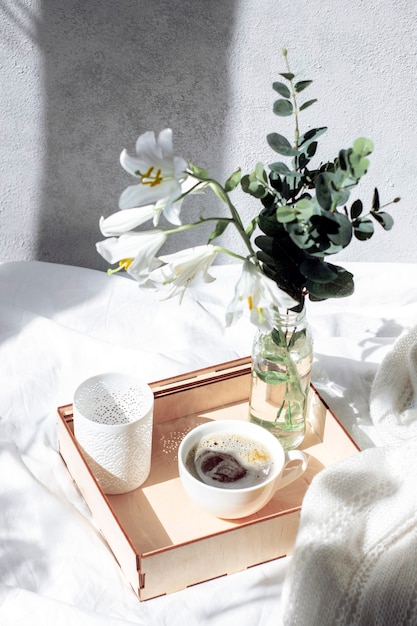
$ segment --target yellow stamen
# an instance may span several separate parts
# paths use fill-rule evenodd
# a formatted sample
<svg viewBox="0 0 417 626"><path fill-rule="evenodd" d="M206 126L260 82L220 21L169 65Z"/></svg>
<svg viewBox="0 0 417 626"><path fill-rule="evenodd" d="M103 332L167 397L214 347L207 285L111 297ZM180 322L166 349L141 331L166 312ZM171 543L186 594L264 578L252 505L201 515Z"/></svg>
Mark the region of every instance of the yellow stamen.
<svg viewBox="0 0 417 626"><path fill-rule="evenodd" d="M124 258L126 259L122 259L118 262L119 267L115 269L108 269L107 273L111 275L112 274L116 273L124 269L126 272L134 259L132 258Z"/></svg>
<svg viewBox="0 0 417 626"><path fill-rule="evenodd" d="M265 319L263 315L263 308L261 307L256 307L256 312L257 310L258 316L260 321L263 322ZM251 312L253 308L254 308L252 296L248 296L247 299L248 303L248 307Z"/></svg>
<svg viewBox="0 0 417 626"><path fill-rule="evenodd" d="M161 175L161 169L157 170L156 174L152 174L154 168L152 165L145 174L143 174L141 178L142 178L141 183L145 185L149 185L153 187L163 182L163 178Z"/></svg>

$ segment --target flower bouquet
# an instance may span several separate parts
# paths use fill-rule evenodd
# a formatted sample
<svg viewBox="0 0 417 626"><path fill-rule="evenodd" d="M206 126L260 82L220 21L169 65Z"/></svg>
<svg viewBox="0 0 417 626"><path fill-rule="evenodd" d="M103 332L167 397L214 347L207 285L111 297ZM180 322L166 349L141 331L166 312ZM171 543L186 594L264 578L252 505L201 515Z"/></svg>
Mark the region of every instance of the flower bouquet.
<svg viewBox="0 0 417 626"><path fill-rule="evenodd" d="M242 269L233 297L226 309L226 325L233 324L247 309L251 320L261 331L254 343L251 419L267 427L280 437L286 447L295 447L304 435L306 406L312 358L312 342L304 316L305 298L315 301L351 295L354 290L353 275L342 267L329 262L327 258L347 247L353 239L364 241L373 236L375 223L390 231L394 221L380 201L376 187L369 211L365 212L362 200L356 198L349 204L351 193L368 170L373 144L368 138L357 138L350 147L341 149L335 159L313 165L319 138L327 130L324 126L301 133L299 125L300 113L315 103L316 99L304 99L304 93L313 81L298 79L289 68L286 49L282 51L287 67L273 87L278 96L273 105L276 116L295 118L293 141L276 132L267 135L267 144L281 159L267 165L257 163L253 172L244 173L238 168L223 184L212 178L207 171L174 154L171 129L165 129L156 137L153 132L145 132L137 139L135 156L123 150L120 157L121 166L136 179L136 183L124 190L119 199L119 211L100 221L100 231L106 239L96 244L98 252L111 264L119 264L109 272L124 270L140 283L168 289L167 297L182 296L188 285L200 274L206 282L214 280L208 271L219 253L229 255L241 262ZM181 205L192 194L213 192L226 207L227 213L219 216L203 209L189 224L181 222ZM159 252L171 234L200 227L210 222L214 225L206 243L166 255ZM246 225L232 198L237 186L257 201L253 216ZM219 245L219 240L228 228L236 228L244 245L244 254ZM138 230L146 222L152 222L152 229ZM169 226L164 228L160 226L162 216Z"/></svg>

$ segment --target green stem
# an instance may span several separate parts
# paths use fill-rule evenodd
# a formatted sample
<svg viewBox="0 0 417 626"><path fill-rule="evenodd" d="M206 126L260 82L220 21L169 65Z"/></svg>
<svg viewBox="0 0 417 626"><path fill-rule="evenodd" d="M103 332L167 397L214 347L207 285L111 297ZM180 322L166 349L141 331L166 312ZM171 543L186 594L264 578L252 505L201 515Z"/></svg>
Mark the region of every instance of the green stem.
<svg viewBox="0 0 417 626"><path fill-rule="evenodd" d="M247 259L241 255L221 246L217 246L217 247L219 250L219 252L222 252L234 258L244 261Z"/></svg>
<svg viewBox="0 0 417 626"><path fill-rule="evenodd" d="M294 145L294 149L298 151L299 147L300 130L299 129L299 111L297 99L297 95L292 77L289 82L291 87L291 97L293 104L295 123L294 138L295 142ZM287 50L284 48L283 53L287 69L290 75L292 75L291 69L288 61ZM299 172L299 166L298 162L294 156L294 171ZM293 191L295 196L296 188L296 180L294 177L293 184ZM304 184L304 189L306 188Z"/></svg>
<svg viewBox="0 0 417 626"><path fill-rule="evenodd" d="M290 79L291 91L291 97L293 102L295 122L295 142L294 149L298 150L299 132L299 111L297 101L296 92L294 86L293 79ZM292 74L287 55L286 49L283 53L288 73Z"/></svg>
<svg viewBox="0 0 417 626"><path fill-rule="evenodd" d="M193 187L187 191L181 194L176 201L176 202L182 200L189 194L194 192L200 185L201 184L199 180Z"/></svg>
<svg viewBox="0 0 417 626"><path fill-rule="evenodd" d="M193 173L190 175L200 182L203 182L216 188L219 194L229 209L232 216L231 220L235 226L247 248L256 265L260 266L255 252L251 244L250 238L247 234L238 211L231 201L228 194L220 183L214 179L210 178L203 178ZM226 219L224 218L216 218L219 219Z"/></svg>
<svg viewBox="0 0 417 626"><path fill-rule="evenodd" d="M224 220L227 219L231 222L234 221L230 218L222 218L211 217L209 218L202 218L197 222L190 223L183 225L177 227L172 229L167 230L163 231L168 235L183 231L200 226L203 223L211 221L217 221L220 219ZM245 257L228 249L221 246L216 246L220 253L221 252L239 260L244 261L247 259Z"/></svg>
<svg viewBox="0 0 417 626"><path fill-rule="evenodd" d="M276 418L275 421L278 422L284 409L286 400L286 395L288 392L287 383L286 385L286 393L282 402L277 412Z"/></svg>
<svg viewBox="0 0 417 626"><path fill-rule="evenodd" d="M200 218L198 221L189 223L170 229L163 231L168 235L175 233L181 232L189 229L197 227L206 222L224 220L228 220L232 223L232 218L216 217L212 217L208 218Z"/></svg>
<svg viewBox="0 0 417 626"><path fill-rule="evenodd" d="M285 353L285 358L287 366L288 371L290 376L290 382L297 382L300 391L302 392L302 388L300 382L300 377L295 363L291 356L288 344L287 343L285 334L282 330L282 328L278 327L276 329L280 337L280 346L284 349Z"/></svg>
<svg viewBox="0 0 417 626"><path fill-rule="evenodd" d="M283 401L277 412L276 421L279 420L287 402L286 415L286 421L291 428L292 425L292 419L291 398L288 400L288 395L294 387L305 401L306 393L302 387L299 373L295 362L290 353L289 345L287 342L287 331L284 332L278 324L275 328L279 336L279 344L284 352L284 360L287 372L287 380L285 384L286 389Z"/></svg>

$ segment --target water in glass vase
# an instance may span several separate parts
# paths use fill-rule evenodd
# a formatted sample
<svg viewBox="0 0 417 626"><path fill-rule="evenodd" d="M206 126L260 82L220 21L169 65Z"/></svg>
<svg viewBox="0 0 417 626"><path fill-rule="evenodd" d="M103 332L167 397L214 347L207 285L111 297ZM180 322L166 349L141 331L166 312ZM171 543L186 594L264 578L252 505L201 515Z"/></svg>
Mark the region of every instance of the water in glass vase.
<svg viewBox="0 0 417 626"><path fill-rule="evenodd" d="M313 356L311 334L303 313L292 317L280 318L280 329L269 332L260 332L255 340L252 358L252 378L250 404L250 421L266 428L279 439L285 449L296 448L305 437L308 396Z"/></svg>

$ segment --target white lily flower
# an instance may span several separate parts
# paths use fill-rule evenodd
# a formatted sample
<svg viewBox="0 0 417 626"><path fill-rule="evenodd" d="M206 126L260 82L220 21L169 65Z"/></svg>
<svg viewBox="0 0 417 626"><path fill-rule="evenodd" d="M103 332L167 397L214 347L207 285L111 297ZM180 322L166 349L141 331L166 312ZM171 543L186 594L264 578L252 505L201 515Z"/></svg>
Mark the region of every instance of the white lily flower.
<svg viewBox="0 0 417 626"><path fill-rule="evenodd" d="M243 265L241 277L236 285L234 297L227 309L226 316L226 323L228 327L240 318L244 308L249 307L251 322L260 328L271 330L274 328L274 309L287 309L293 307L298 303L290 296L278 287L276 283L268 277L250 261L246 260Z"/></svg>
<svg viewBox="0 0 417 626"><path fill-rule="evenodd" d="M155 282L161 282L166 285L171 284L172 288L166 297L169 298L179 294L181 300L185 290L189 285L198 275L202 274L204 282L212 282L216 279L207 272L213 262L220 248L207 244L179 251L179 252L158 257L165 265L161 267L155 272L153 272L150 278Z"/></svg>
<svg viewBox="0 0 417 626"><path fill-rule="evenodd" d="M164 214L167 220L176 225L181 223L179 218L180 206L173 206L184 191L183 186L187 178L187 163L184 159L173 154L172 132L170 128L160 132L157 139L154 132L150 131L140 135L136 143L136 156L130 156L124 149L120 156L120 163L127 172L139 179L139 184L130 186L121 194L118 207L122 210L151 204L160 203L163 207Z"/></svg>
<svg viewBox="0 0 417 626"><path fill-rule="evenodd" d="M100 219L99 225L101 233L105 236L118 236L132 230L153 218L154 227L157 225L162 208L158 207L158 204L154 205L150 205L123 210L115 213L106 218L102 217Z"/></svg>
<svg viewBox="0 0 417 626"><path fill-rule="evenodd" d="M141 284L147 281L152 270L154 270L160 263L155 257L168 236L164 231L156 229L157 230L139 232L127 233L118 237L111 237L96 244L96 249L109 264L119 263L120 269L124 269L136 280Z"/></svg>

